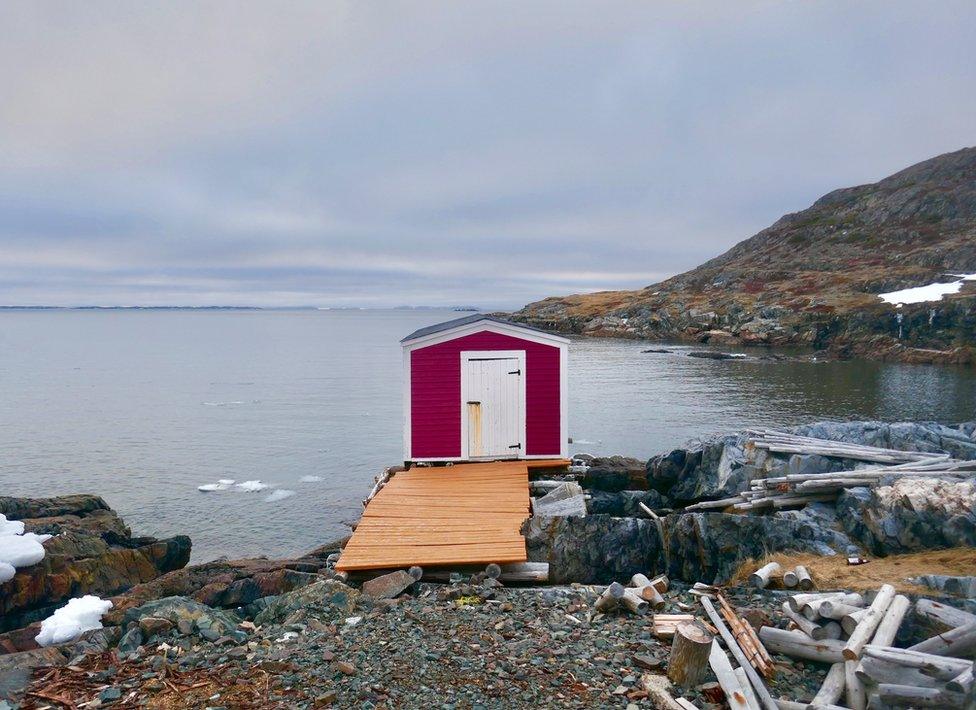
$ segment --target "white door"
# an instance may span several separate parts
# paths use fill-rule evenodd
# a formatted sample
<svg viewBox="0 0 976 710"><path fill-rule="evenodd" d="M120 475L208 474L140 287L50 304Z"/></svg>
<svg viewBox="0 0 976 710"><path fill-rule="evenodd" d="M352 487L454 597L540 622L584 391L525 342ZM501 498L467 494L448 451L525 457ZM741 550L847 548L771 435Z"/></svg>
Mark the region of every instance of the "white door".
<svg viewBox="0 0 976 710"><path fill-rule="evenodd" d="M521 400L522 392L522 372L519 358L479 358L466 359L463 363L463 372L465 398L463 415L466 419L467 445L468 458L489 458L518 457L523 453Z"/></svg>

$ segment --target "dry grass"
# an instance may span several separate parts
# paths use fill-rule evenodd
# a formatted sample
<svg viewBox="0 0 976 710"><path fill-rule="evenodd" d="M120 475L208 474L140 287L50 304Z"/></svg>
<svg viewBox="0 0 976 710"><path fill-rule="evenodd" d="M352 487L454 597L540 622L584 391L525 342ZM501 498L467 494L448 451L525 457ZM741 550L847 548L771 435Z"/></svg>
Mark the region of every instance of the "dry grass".
<svg viewBox="0 0 976 710"><path fill-rule="evenodd" d="M812 554L783 553L770 555L758 561L749 559L739 567L730 584L747 584L749 575L761 566L769 562L778 562L784 571L798 565L805 565L818 589L847 589L861 591L878 588L884 583L889 583L901 592L932 593L930 589L907 583L908 578L926 574L962 576L972 575L976 567L976 548L952 548L954 549L930 551L871 559L867 564L851 566L844 555L825 557ZM781 579L775 577L769 588L782 588Z"/></svg>

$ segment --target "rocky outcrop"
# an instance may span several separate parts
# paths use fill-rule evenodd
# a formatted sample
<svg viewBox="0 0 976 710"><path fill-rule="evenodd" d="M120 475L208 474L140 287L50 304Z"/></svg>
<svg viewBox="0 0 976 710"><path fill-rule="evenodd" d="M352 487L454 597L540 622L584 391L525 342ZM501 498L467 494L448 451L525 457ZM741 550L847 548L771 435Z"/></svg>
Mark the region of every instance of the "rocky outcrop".
<svg viewBox="0 0 976 710"><path fill-rule="evenodd" d="M883 485L873 489L857 488L846 490L838 500L837 509L844 526L850 536L873 554L881 556L932 549L976 546L976 477L967 480L931 478L905 478L882 481Z"/></svg>
<svg viewBox="0 0 976 710"><path fill-rule="evenodd" d="M642 517L646 515L640 507L642 503L652 510L670 507L669 499L656 491L650 490L624 490L616 493L594 490L589 493L590 498L587 502L587 511L591 514L602 514L620 517Z"/></svg>
<svg viewBox="0 0 976 710"><path fill-rule="evenodd" d="M530 518L523 526L529 561L549 562L549 582L554 583L580 582L585 583L607 583L615 580L628 579L637 572L648 574L657 573L661 566L661 542L653 522L646 518L617 518L606 515L590 515L585 517Z"/></svg>
<svg viewBox="0 0 976 710"><path fill-rule="evenodd" d="M592 293L549 298L526 306L511 318L542 328L589 335L763 346L806 344L840 357L852 356L917 362L976 363L976 284L969 283L958 293L934 302L908 304L899 309L881 300L877 294L954 279L946 274L976 273L976 148L967 148L926 160L873 184L835 190L800 212L785 215L774 224L699 267L640 290Z"/></svg>
<svg viewBox="0 0 976 710"><path fill-rule="evenodd" d="M748 559L759 559L770 553L782 551L811 552L823 555L832 555L845 552L852 544L846 535L830 526L830 516L819 520L814 516L803 518L790 513L780 513L770 516L751 516L716 513L690 513L664 518L669 562L667 572L675 579L719 584L727 582L741 563Z"/></svg>
<svg viewBox="0 0 976 710"><path fill-rule="evenodd" d="M236 608L251 604L260 599L283 594L316 582L321 578L317 573L328 565L323 557L309 556L292 560L249 559L232 561L219 560L174 571L135 587L113 599L114 606L105 617L105 623L120 623L127 610L153 600L166 597L185 597L199 603L218 608Z"/></svg>
<svg viewBox="0 0 976 710"><path fill-rule="evenodd" d="M69 599L86 594L94 594L105 597L120 593L136 585L153 579L166 572L184 567L189 560L191 543L187 536L176 536L161 540L149 537L133 537L125 524L99 496L75 495L54 498L36 499L0 497L0 512L12 519L22 520L29 532L54 535L44 543L45 558L38 564L18 570L13 579L0 586L0 632L24 626L45 617Z"/></svg>
<svg viewBox="0 0 976 710"><path fill-rule="evenodd" d="M750 481L756 477L777 476L794 473L816 473L846 470L859 466L860 462L814 455L769 455L764 452L746 452L747 434L739 433L698 438L673 451L651 458L646 464L646 474L649 487L666 495L679 504L730 497L748 489ZM976 460L976 442L972 423L951 427L934 422L911 422L889 423L873 421L821 422L783 429L798 435L892 449L950 454L954 458Z"/></svg>

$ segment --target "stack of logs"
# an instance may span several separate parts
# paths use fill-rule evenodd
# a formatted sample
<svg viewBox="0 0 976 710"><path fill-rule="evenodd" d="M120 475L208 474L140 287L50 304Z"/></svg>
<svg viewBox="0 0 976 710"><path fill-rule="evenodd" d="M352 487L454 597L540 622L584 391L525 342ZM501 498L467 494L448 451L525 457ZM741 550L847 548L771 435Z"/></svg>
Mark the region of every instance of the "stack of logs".
<svg viewBox="0 0 976 710"><path fill-rule="evenodd" d="M638 573L633 575L627 587L617 582L611 583L602 593L594 605L595 610L602 613L621 608L636 614L643 614L652 609L656 611L664 607L665 601L662 595L668 590L669 581L666 575L660 575L652 579L642 574Z"/></svg>
<svg viewBox="0 0 976 710"><path fill-rule="evenodd" d="M849 488L865 486L870 487L877 486L883 477L918 477L971 476L976 470L976 461L962 461L951 459L948 454L940 453L902 451L799 436L768 430L748 431L749 437L746 443L746 456L755 463L766 452L777 454L817 455L849 461L865 462L870 465L843 471L823 473L801 473L765 478L756 478L750 481L750 489L732 497L698 503L684 508L686 512L730 508L737 513L802 507L810 503L835 501L842 491Z"/></svg>
<svg viewBox="0 0 976 710"><path fill-rule="evenodd" d="M824 682L811 704L791 703L779 705L787 710L811 707L837 707L843 697L844 707L856 710L868 708L905 707L964 708L973 683L973 658L976 653L976 615L924 599L914 604L914 617L927 622L940 632L930 638L904 649L894 645L898 630L913 604L906 596L899 595L891 585L885 584L874 595L870 604L858 593L835 592L792 595L783 605L783 612L790 621L790 630L764 626L758 635L768 650L795 658L832 664Z"/></svg>

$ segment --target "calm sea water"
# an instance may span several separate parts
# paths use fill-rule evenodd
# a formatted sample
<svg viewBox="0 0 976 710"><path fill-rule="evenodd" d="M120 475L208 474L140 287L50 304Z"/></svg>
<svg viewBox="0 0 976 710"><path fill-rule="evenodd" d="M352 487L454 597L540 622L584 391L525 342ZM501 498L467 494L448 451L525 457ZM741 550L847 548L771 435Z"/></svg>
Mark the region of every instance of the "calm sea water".
<svg viewBox="0 0 976 710"><path fill-rule="evenodd" d="M416 328L460 315L445 311L215 311L0 312L0 495L41 496L81 492L99 493L124 516L136 534L189 534L194 540L194 560L258 555L279 556L298 554L346 531L341 521L356 519L375 474L401 459L401 358L398 340ZM763 424L783 425L821 419L930 419L957 421L976 417L976 374L974 370L857 362L823 364L700 360L684 356L689 348L677 346L672 354L644 354L647 343L613 340L575 340L570 350L570 433L577 443L570 450L644 457L672 448L691 436ZM259 480L271 486L263 491L198 493L197 486L220 479Z"/></svg>

